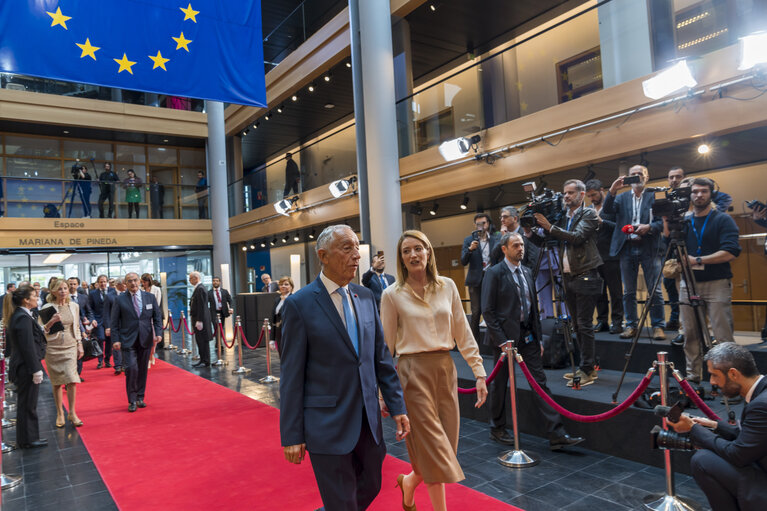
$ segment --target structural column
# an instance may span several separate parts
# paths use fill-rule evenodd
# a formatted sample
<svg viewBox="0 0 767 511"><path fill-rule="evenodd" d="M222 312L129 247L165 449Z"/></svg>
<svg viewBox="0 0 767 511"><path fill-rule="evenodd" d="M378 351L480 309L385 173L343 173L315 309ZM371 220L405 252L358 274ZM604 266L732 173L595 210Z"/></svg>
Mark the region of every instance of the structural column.
<svg viewBox="0 0 767 511"><path fill-rule="evenodd" d="M231 282L231 253L230 248L226 158L224 109L223 103L216 101L206 101L206 108L208 123L207 158L209 192L208 207L211 219L213 240L213 274L218 275L221 271L221 265L226 264L229 268L229 275L220 275L223 282Z"/></svg>
<svg viewBox="0 0 767 511"><path fill-rule="evenodd" d="M399 157L397 133L390 1L386 0L349 0L358 4L359 14L360 56L362 71L362 90L364 115L365 149L367 168L367 184L369 211L360 210L361 223L368 221L370 226L371 240L371 254L383 249L388 256L390 267L394 266L396 245L402 230L401 200L399 178ZM359 83L354 81L355 96L359 94Z"/></svg>

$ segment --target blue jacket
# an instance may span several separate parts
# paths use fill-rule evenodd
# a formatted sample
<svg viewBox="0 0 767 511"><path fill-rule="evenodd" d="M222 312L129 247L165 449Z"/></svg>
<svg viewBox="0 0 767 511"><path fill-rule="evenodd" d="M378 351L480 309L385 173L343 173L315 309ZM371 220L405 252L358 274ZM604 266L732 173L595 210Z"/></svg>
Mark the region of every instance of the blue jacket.
<svg viewBox="0 0 767 511"><path fill-rule="evenodd" d="M380 409L378 402L378 387L392 415L406 414L402 390L385 341L374 297L370 289L354 284L348 285L359 328L359 356L355 351L344 324L319 276L315 281L287 298L282 308L280 404L280 424L281 442L283 446L305 444L308 451L315 454L342 455L352 451L359 439L364 408L369 426L375 440L379 444L383 441Z"/></svg>
<svg viewBox="0 0 767 511"><path fill-rule="evenodd" d="M130 349L137 342L144 347L151 346L154 335L162 335L162 314L154 296L154 295L141 290L142 309L137 317L133 304L131 292L125 292L116 299L110 309L110 316L111 339L113 343L120 342L122 349Z"/></svg>
<svg viewBox="0 0 767 511"><path fill-rule="evenodd" d="M105 323L104 308L107 299L106 297L107 293L105 291L105 298L101 299L101 290L97 289L89 290L88 301L89 307L94 317L99 325L104 325L106 329Z"/></svg>
<svg viewBox="0 0 767 511"><path fill-rule="evenodd" d="M619 256L622 249L628 240L628 236L622 232L623 226L632 224L633 210L633 189L619 194L617 198L608 192L604 200L603 211L609 214L615 215L615 226L612 236L609 256L614 257ZM655 199L654 193L643 193L640 205L639 224L650 224L650 231L642 237L641 246L643 253L658 254L663 226L661 218L652 218L651 210Z"/></svg>
<svg viewBox="0 0 767 511"><path fill-rule="evenodd" d="M379 275L371 268L363 274L361 281L363 285L371 290L380 309L381 297L384 289ZM383 276L387 283L387 287L395 282L395 277L384 272Z"/></svg>
<svg viewBox="0 0 767 511"><path fill-rule="evenodd" d="M463 243L461 255L461 262L464 266L468 264L469 266L465 281L465 285L471 287L482 286L483 268L482 252L480 247L473 251L469 251L469 247L474 240L471 235L466 237ZM493 254L494 250L500 239L497 232L493 234L488 234L489 247L488 256L489 254L488 269L492 264Z"/></svg>

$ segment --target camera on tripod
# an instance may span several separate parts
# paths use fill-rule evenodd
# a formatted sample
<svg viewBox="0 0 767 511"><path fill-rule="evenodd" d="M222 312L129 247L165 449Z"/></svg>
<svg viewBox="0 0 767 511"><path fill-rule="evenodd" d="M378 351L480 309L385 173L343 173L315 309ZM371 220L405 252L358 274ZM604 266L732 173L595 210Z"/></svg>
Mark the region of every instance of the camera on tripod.
<svg viewBox="0 0 767 511"><path fill-rule="evenodd" d="M678 433L672 430L665 430L661 427L656 425L651 431L651 441L653 449L661 449L687 451L693 450L691 438L688 433ZM669 422L676 423L679 419L683 411L682 403L678 402L672 407L659 405L654 408L654 415L661 417L665 417Z"/></svg>
<svg viewBox="0 0 767 511"><path fill-rule="evenodd" d="M656 192L665 192L665 197L659 198L657 196L652 206L652 212L655 217L667 217L670 222L681 221L689 209L691 198L691 187L687 186L674 189L664 187L650 189Z"/></svg>
<svg viewBox="0 0 767 511"><path fill-rule="evenodd" d="M77 161L72 165L71 169L71 173L74 179L81 179L83 174L85 173L85 167L81 162Z"/></svg>
<svg viewBox="0 0 767 511"><path fill-rule="evenodd" d="M543 188L543 192L535 196L536 186L534 182L523 183L523 190L530 194L530 201L527 205L523 207L520 216L520 226L528 228L532 228L536 226L535 213L540 213L552 224L556 224L559 220L564 212L563 205L563 195L548 188Z"/></svg>

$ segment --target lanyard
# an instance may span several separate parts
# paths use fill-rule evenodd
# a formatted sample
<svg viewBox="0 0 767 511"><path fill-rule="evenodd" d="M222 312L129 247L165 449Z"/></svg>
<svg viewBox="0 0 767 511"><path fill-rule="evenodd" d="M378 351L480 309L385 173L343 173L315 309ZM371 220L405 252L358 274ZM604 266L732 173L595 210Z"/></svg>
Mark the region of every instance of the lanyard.
<svg viewBox="0 0 767 511"><path fill-rule="evenodd" d="M712 216L712 212L710 212L706 217L699 233L695 227L693 219L692 225L694 233L698 242L696 254L697 256L701 255L703 235L709 218Z"/></svg>

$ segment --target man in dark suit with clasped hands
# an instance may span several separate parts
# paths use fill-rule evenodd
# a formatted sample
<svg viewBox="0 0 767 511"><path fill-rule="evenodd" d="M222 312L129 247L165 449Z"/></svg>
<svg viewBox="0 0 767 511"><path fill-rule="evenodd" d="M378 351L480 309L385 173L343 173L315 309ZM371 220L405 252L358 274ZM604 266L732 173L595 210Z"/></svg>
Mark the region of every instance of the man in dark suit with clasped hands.
<svg viewBox="0 0 767 511"><path fill-rule="evenodd" d="M110 311L110 331L114 350L121 350L126 380L126 388L129 405L128 412L135 412L137 408L147 407L144 401L149 361L154 346L162 340L162 313L153 294L140 290L138 274L131 272L126 275L127 292L117 297Z"/></svg>
<svg viewBox="0 0 767 511"><path fill-rule="evenodd" d="M392 414L397 426L396 439L403 439L410 430L400 383L384 340L375 300L371 291L351 282L357 271L359 259L359 239L347 225L327 227L318 237L316 249L323 270L314 282L287 298L282 309L283 318L280 393L281 397L280 416L281 441L286 459L293 463L300 464L308 450L322 500L327 511L354 511L366 509L380 491L382 465L386 452L382 431L381 414ZM379 387L383 400L379 407L378 391Z"/></svg>

